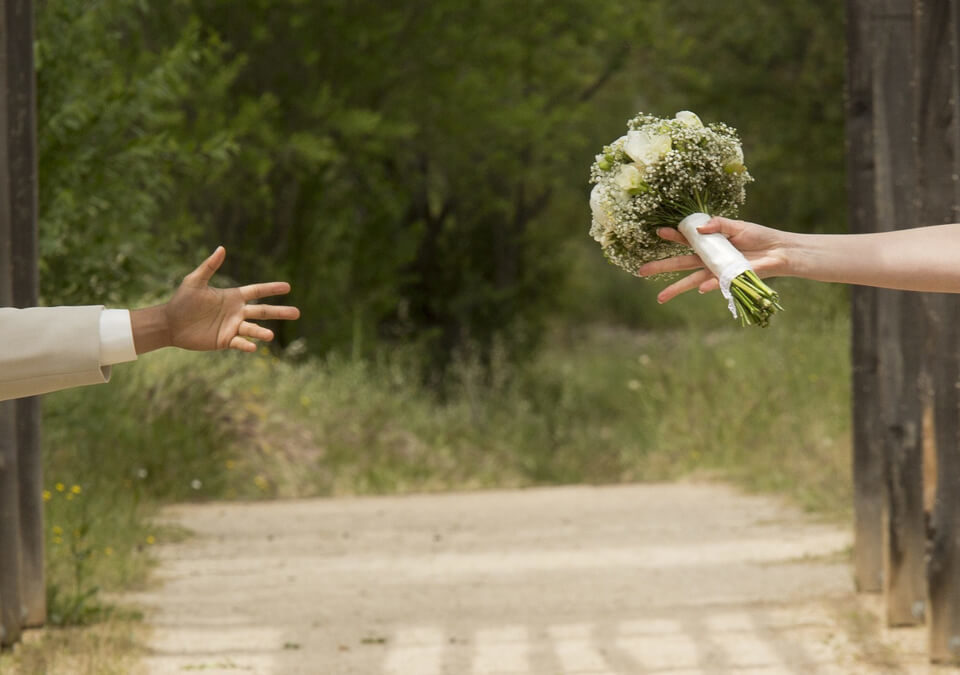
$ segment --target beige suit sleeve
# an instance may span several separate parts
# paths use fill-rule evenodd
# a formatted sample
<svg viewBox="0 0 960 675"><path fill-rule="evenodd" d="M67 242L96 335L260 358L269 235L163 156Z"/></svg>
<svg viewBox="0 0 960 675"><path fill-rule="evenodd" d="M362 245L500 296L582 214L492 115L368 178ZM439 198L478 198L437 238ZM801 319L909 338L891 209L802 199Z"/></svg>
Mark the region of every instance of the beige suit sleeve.
<svg viewBox="0 0 960 675"><path fill-rule="evenodd" d="M22 309L0 308L0 400L4 400L46 393L60 389L108 382L110 375L110 366L100 366L100 316L103 306L84 306Z"/></svg>

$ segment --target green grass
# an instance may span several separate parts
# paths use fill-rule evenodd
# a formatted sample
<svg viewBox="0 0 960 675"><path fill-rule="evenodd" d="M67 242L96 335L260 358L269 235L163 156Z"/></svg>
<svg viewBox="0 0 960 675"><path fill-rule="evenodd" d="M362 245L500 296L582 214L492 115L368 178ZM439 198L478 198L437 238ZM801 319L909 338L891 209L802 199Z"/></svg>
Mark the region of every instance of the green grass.
<svg viewBox="0 0 960 675"><path fill-rule="evenodd" d="M280 358L269 353L206 355L166 352L149 355L136 364L116 368L112 384L48 396L45 405L48 573L54 623L108 622L126 636L130 616L118 616L99 593L141 586L148 578L151 545L183 534L162 530L152 523L159 505L173 501L286 496L369 494L579 483L596 484L700 478L730 480L749 490L784 494L808 510L835 519L850 512L849 372L848 325L837 290L810 284L777 283L787 310L767 329L742 329L726 316L719 296L686 298L668 306L678 319L672 329L648 331L592 325L554 329L534 358L515 364L496 354L487 368L474 355L462 352L449 374L442 400L422 386L416 354L387 349L371 360ZM3 673L19 660L24 669L32 648L27 644L16 659L0 657ZM126 655L136 643L124 637L111 642Z"/></svg>

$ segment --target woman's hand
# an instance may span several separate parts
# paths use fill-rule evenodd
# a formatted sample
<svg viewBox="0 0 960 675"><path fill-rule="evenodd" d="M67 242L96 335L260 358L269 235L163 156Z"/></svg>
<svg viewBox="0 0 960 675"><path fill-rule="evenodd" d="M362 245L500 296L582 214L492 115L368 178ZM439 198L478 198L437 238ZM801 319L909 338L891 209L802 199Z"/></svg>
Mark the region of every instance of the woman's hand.
<svg viewBox="0 0 960 675"><path fill-rule="evenodd" d="M715 217L697 230L703 234L722 233L747 259L759 277L790 275L789 262L787 254L789 234L778 230L747 222L719 217ZM658 294L658 302L664 303L684 292L697 288L703 293L719 289L719 282L710 270L705 268L700 258L695 255L682 255L645 264L639 270L639 276L650 276L663 273L693 270L697 271L671 284ZM659 228L658 235L663 239L689 246L683 235L675 228Z"/></svg>

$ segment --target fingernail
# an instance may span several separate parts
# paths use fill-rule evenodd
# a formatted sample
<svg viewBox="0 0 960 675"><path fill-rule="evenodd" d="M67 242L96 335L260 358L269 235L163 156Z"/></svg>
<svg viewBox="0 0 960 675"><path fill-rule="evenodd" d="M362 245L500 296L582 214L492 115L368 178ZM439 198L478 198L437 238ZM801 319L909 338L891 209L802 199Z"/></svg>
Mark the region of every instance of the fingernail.
<svg viewBox="0 0 960 675"><path fill-rule="evenodd" d="M706 292L702 289L698 289L698 293L700 294L704 294Z"/></svg>

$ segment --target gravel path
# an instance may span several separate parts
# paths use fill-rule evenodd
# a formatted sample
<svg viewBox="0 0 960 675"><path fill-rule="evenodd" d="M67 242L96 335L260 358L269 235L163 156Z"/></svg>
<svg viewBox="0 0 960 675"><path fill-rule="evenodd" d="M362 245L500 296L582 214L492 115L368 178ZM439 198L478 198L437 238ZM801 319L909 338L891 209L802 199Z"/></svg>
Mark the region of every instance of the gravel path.
<svg viewBox="0 0 960 675"><path fill-rule="evenodd" d="M182 543L162 547L158 589L133 598L146 608L151 633L145 670L152 675L198 671L205 673L432 675L576 673L582 675L809 674L912 673L885 644L879 662L865 648L872 616L865 616L853 593L848 555L850 532L814 522L775 500L742 495L722 485L676 484L592 488L579 487L400 497L313 500L174 507L166 514L198 535Z"/></svg>

